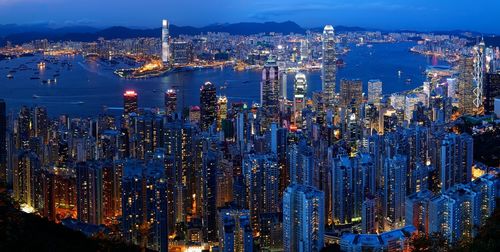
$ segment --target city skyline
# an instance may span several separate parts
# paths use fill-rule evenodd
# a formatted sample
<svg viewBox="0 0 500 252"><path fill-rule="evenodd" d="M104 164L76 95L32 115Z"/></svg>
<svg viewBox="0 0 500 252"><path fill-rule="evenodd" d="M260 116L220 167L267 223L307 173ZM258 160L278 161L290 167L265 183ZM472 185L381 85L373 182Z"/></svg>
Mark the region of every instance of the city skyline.
<svg viewBox="0 0 500 252"><path fill-rule="evenodd" d="M499 251L500 243L492 230L498 223L500 190L500 42L495 35L467 34L464 30L494 30L498 17L488 12L500 5L486 0L471 5L463 2L418 0L409 3L393 0L238 1L218 0L207 2L189 0L163 3L157 0L140 3L89 0L70 4L65 0L0 0L0 20L15 22L51 17L50 25L37 28L12 25L0 26L0 219L0 251L60 251L254 252L455 251ZM351 22L353 26L378 27L415 27L461 29L448 32L396 31L346 28L339 25ZM154 19L153 29L129 29L122 27L99 30L94 27L115 22L142 28ZM220 22L258 22L196 28L177 25ZM2 15L22 6L23 15ZM307 30L292 22L265 22L296 20ZM71 236L80 237L81 242L73 242ZM58 29L62 23L73 28Z"/></svg>
<svg viewBox="0 0 500 252"><path fill-rule="evenodd" d="M139 3L110 1L102 2L97 0L69 2L58 0L43 1L35 0L1 0L0 5L0 24L47 24L55 27L76 26L94 26L98 27L121 26L131 26L137 28L147 28L158 27L157 20L167 17L174 25L199 27L214 24L235 23L242 22L293 21L306 28L316 28L321 27L326 23L337 25L366 27L371 29L392 30L418 30L422 31L465 30L483 33L500 33L500 28L494 24L499 22L500 18L492 13L480 14L483 7L488 5L492 9L499 7L500 3L490 0L483 0L475 4L464 1L458 1L447 0L438 2L426 0L413 1L412 3L403 3L393 0L367 1L361 0L351 1L341 0L334 3L325 0L305 1L301 0L283 1L254 1L250 2L221 0L199 3L193 0L166 2L156 0L150 1L146 5ZM16 15L21 11L28 15ZM195 3L198 8L191 8ZM121 8L115 8L119 4Z"/></svg>

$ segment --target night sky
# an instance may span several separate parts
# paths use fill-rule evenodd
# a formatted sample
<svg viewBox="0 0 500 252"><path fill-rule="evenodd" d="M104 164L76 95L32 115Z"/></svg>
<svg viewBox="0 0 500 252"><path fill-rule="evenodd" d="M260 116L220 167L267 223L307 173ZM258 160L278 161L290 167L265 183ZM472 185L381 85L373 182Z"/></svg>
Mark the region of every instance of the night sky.
<svg viewBox="0 0 500 252"><path fill-rule="evenodd" d="M499 0L309 0L144 0L140 1L124 0L0 0L0 24L14 23L21 24L48 23L55 26L84 25L103 27L114 25L120 25L132 27L160 27L162 17L170 19L172 24L183 25L201 26L217 23L280 21L291 20L304 27L317 27L329 23L334 25L359 26L382 29L448 30L456 29L471 30L488 33L500 33Z"/></svg>

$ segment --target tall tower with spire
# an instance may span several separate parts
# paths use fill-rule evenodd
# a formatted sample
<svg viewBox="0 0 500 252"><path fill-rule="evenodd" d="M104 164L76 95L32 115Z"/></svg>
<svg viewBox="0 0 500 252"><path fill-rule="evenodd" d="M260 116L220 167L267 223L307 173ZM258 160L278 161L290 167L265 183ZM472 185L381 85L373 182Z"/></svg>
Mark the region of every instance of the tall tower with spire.
<svg viewBox="0 0 500 252"><path fill-rule="evenodd" d="M162 53L161 57L164 64L168 64L169 62L170 55L169 40L169 21L165 19L162 22Z"/></svg>
<svg viewBox="0 0 500 252"><path fill-rule="evenodd" d="M322 39L322 89L325 96L325 102L329 107L333 102L335 92L336 78L336 64L335 53L336 55L335 45L334 28L330 25L326 25L323 32Z"/></svg>
<svg viewBox="0 0 500 252"><path fill-rule="evenodd" d="M478 45L473 47L474 61L474 73L473 78L474 86L474 90L473 90L475 97L473 102L475 107L476 113L479 112L483 104L483 87L484 77L485 63L484 65L485 59L485 45L483 37Z"/></svg>

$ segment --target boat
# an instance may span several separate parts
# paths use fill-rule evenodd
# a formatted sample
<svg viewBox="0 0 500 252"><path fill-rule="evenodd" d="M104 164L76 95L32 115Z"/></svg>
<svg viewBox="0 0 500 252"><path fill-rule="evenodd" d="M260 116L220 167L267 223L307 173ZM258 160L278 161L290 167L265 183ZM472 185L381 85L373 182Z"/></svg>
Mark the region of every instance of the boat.
<svg viewBox="0 0 500 252"><path fill-rule="evenodd" d="M409 77L407 80L406 78L406 83L411 83L412 81Z"/></svg>
<svg viewBox="0 0 500 252"><path fill-rule="evenodd" d="M9 79L12 79L14 76L12 74L8 74L5 76Z"/></svg>
<svg viewBox="0 0 500 252"><path fill-rule="evenodd" d="M35 94L32 96L34 100L35 99L36 99L40 97L41 96L39 96Z"/></svg>

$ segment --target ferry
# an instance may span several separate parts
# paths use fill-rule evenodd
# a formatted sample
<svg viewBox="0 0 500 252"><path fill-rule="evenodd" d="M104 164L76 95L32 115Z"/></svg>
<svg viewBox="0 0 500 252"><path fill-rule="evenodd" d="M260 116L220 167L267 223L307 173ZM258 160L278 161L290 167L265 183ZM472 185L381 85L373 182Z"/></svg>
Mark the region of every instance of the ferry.
<svg viewBox="0 0 500 252"><path fill-rule="evenodd" d="M7 74L6 77L9 79L11 79L15 77L11 74Z"/></svg>

